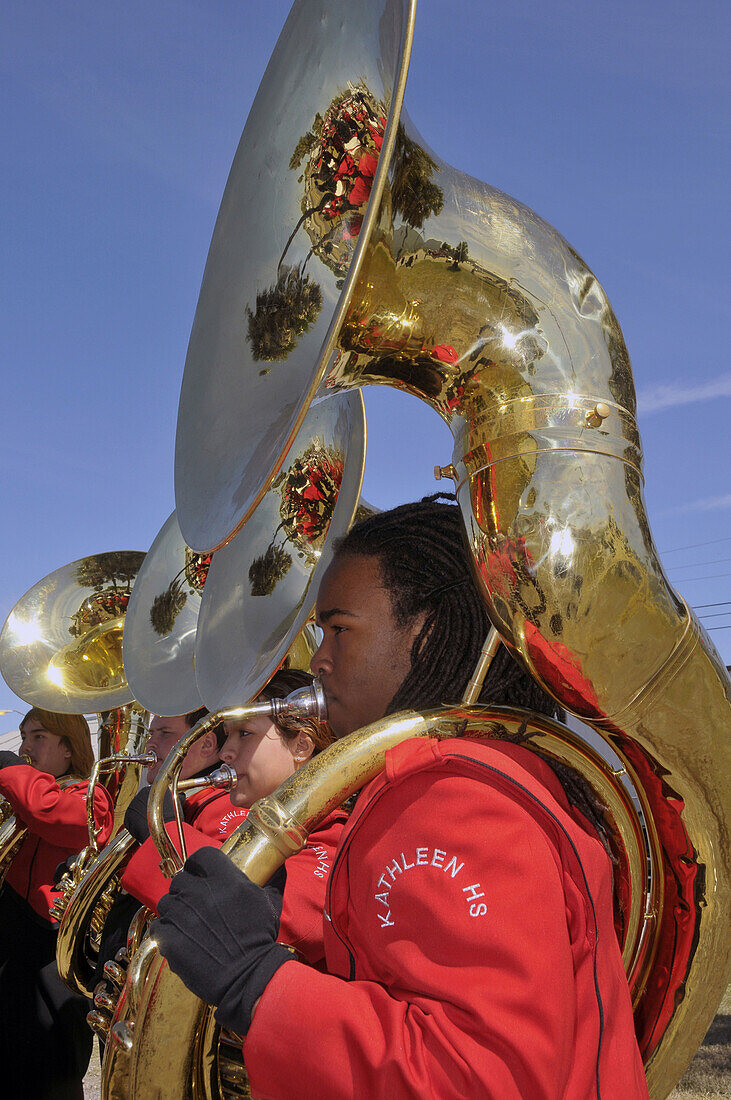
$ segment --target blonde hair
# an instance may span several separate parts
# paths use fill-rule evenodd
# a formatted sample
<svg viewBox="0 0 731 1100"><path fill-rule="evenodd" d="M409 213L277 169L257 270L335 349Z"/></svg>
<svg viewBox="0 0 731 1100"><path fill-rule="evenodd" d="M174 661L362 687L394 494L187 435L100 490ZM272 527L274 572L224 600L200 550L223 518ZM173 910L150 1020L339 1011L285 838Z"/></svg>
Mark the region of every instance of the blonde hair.
<svg viewBox="0 0 731 1100"><path fill-rule="evenodd" d="M27 721L34 719L49 733L62 739L71 752L70 772L84 779L89 777L94 761L94 757L89 726L83 715L75 714L63 714L44 710L34 706L23 718L19 726L21 733Z"/></svg>

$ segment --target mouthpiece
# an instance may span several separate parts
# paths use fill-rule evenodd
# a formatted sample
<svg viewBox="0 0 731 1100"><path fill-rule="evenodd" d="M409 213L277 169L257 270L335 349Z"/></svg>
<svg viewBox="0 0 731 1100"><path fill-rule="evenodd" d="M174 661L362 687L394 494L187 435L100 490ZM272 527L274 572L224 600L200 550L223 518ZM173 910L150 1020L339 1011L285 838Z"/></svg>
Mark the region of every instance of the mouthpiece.
<svg viewBox="0 0 731 1100"><path fill-rule="evenodd" d="M296 690L284 698L275 698L270 701L272 715L275 719L283 717L312 717L323 720L327 719L327 706L324 692L320 679L315 679L311 685Z"/></svg>
<svg viewBox="0 0 731 1100"><path fill-rule="evenodd" d="M236 771L225 763L208 774L180 781L177 790L186 792L193 789L209 787L225 790L232 790L236 783L238 778Z"/></svg>

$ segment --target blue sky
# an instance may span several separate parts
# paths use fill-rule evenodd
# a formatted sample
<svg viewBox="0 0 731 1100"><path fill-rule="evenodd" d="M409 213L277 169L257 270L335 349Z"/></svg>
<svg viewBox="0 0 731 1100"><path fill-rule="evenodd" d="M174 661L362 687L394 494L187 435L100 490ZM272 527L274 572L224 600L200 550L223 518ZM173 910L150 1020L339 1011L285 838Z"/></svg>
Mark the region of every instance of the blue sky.
<svg viewBox="0 0 731 1100"><path fill-rule="evenodd" d="M173 439L180 380L203 267L228 169L253 96L290 5L284 0L127 0L123 5L102 0L5 0L0 48L2 171L0 201L4 262L0 329L3 394L0 506L5 549L0 595L2 619L25 590L57 566L102 549L147 549L173 507ZM671 579L693 606L731 601L731 488L728 481L731 369L728 364L726 302L728 139L728 6L719 0L642 0L488 3L483 0L420 0L407 94L407 108L426 139L445 160L517 197L557 227L596 272L620 320L633 363L646 463L646 496L651 526ZM449 460L452 439L433 413L413 399L384 389L366 391L370 443L364 495L383 507L433 490L432 466ZM730 629L711 634L727 664L731 662ZM705 621L708 627L731 626L731 614ZM3 686L0 707L19 705ZM729 613L730 605L702 609L702 615Z"/></svg>

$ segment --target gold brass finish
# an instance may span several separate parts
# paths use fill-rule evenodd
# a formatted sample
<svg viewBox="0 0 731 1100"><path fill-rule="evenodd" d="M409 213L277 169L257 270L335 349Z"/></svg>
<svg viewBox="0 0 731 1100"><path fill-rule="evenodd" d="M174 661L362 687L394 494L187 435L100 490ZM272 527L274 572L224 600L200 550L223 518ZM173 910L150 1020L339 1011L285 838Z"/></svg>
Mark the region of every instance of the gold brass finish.
<svg viewBox="0 0 731 1100"><path fill-rule="evenodd" d="M113 800L115 812L113 829L115 833L121 828L127 807L138 789L142 764L139 759L148 735L150 714L134 701L122 707L106 711L99 715L98 738L98 756L100 760L107 760L113 756L118 760L119 766L113 770L106 769L103 783ZM92 806L87 795L87 813Z"/></svg>
<svg viewBox="0 0 731 1100"><path fill-rule="evenodd" d="M177 505L185 538L202 553L223 543L242 525L271 485L311 400L369 385L390 385L423 399L448 424L455 440L451 466L438 469L454 480L469 547L491 621L509 650L554 697L611 741L644 804L651 862L644 868L641 829L627 826L627 864L635 878L625 940L637 1031L653 1100L668 1095L701 1041L728 981L731 904L731 795L728 782L731 685L724 665L696 619L668 582L654 546L643 500L642 454L630 360L619 325L598 279L557 231L513 198L450 167L430 151L401 108L415 11L413 0L297 0L272 58L236 156L212 244L191 338L181 398L176 463ZM181 1096L213 1096L200 1012L159 960L147 954L147 984L119 1005L125 1028L132 1001L138 1006L131 1055L106 1075L119 1096L152 1097L175 1079ZM308 767L320 786L281 801L289 817L286 834L306 826L315 800L324 813L381 765L380 747L364 762L357 753L337 782ZM264 882L282 859L252 820L228 847L251 875ZM383 740L454 728L449 710L441 716L390 719ZM345 741L317 757L322 769L347 756L351 747ZM197 426L215 424L201 460ZM166 1014L176 1020L175 1045L160 1023ZM346 173L343 134L354 155Z"/></svg>
<svg viewBox="0 0 731 1100"><path fill-rule="evenodd" d="M457 475L454 467L451 463L443 467L436 465L434 468L434 477L437 482L445 478L455 481L457 480Z"/></svg>
<svg viewBox="0 0 731 1100"><path fill-rule="evenodd" d="M63 713L87 713L118 708L132 701L132 695L124 679L121 650L124 615L135 578L144 557L141 552L121 551L91 556L71 563L57 570L34 585L13 608L0 633L0 673L14 692L31 705Z"/></svg>
<svg viewBox="0 0 731 1100"><path fill-rule="evenodd" d="M119 877L129 857L137 846L133 837L122 828L100 853L82 868L82 874L73 880L65 900L57 937L56 960L60 977L74 991L89 997L93 996L94 974L99 943L104 923L120 887Z"/></svg>
<svg viewBox="0 0 731 1100"><path fill-rule="evenodd" d="M603 402L598 402L592 410L586 414L586 420L587 426L594 428L601 427L604 420L609 416L611 411L608 405Z"/></svg>
<svg viewBox="0 0 731 1100"><path fill-rule="evenodd" d="M490 665L500 646L501 640L499 632L492 626L489 631L473 674L468 683L461 701L464 706L477 703Z"/></svg>
<svg viewBox="0 0 731 1100"><path fill-rule="evenodd" d="M15 817L11 805L4 797L0 796L0 886L2 886L5 876L27 833L27 828Z"/></svg>
<svg viewBox="0 0 731 1100"><path fill-rule="evenodd" d="M92 997L92 985L100 937L108 914L120 888L121 873L137 843L122 827L103 851L99 853L93 815L93 792L100 775L119 766L150 766L158 761L154 750L135 757L120 755L95 762L87 793L87 816L89 844L79 855L71 869L60 879L63 892L56 900L51 914L59 923L56 954L58 971L62 979L73 991ZM223 764L209 774L180 781L176 787L180 793L207 787L230 790L236 782L236 773L227 764Z"/></svg>
<svg viewBox="0 0 731 1100"><path fill-rule="evenodd" d="M95 857L99 851L97 840L99 833L95 826L94 813L94 794L101 775L106 772L114 771L120 768L126 768L134 764L140 768L154 765L158 760L154 749L135 756L124 753L109 756L98 760L94 763L89 780L86 799L88 843L88 847ZM135 778L139 783L139 775L136 769Z"/></svg>

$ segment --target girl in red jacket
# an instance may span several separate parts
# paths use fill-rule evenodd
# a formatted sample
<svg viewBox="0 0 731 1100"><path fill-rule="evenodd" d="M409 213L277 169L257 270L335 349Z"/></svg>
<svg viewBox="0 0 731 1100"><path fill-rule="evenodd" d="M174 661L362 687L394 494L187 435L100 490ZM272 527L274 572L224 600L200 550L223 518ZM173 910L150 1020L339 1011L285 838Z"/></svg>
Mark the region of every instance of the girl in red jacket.
<svg viewBox="0 0 731 1100"><path fill-rule="evenodd" d="M55 965L56 930L48 914L57 892L53 884L56 867L87 844L86 788L93 758L89 728L83 716L55 714L33 707L20 724L23 758L7 751L0 752L0 792L10 804L17 823L27 831L9 868L0 895L0 1060L4 1093L18 1100L82 1100L82 1081L91 1050L91 1036L85 1022L87 1003L69 992L61 983ZM104 787L97 787L94 811L101 844L107 843L113 824L113 804Z"/></svg>
<svg viewBox="0 0 731 1100"><path fill-rule="evenodd" d="M217 1006L216 1017L226 1027L246 1034L244 1053L253 1095L263 1098L342 1100L367 1096L508 1100L646 1100L647 1092L612 913L612 866L604 845L602 813L590 788L579 776L515 742L471 740L467 727L464 736L440 743L416 739L387 752L384 773L363 790L338 846L328 884L323 925L327 974L306 968L276 943L277 923L266 896L217 851L193 854L161 904L155 937L172 968L198 996ZM457 507L428 501L379 514L354 527L340 544L318 592L317 612L324 639L311 664L321 677L334 733L341 737L388 714L460 702L490 625L473 577ZM502 648L491 664L479 701L515 704L554 715L558 709ZM313 1005L321 1025L313 1033Z"/></svg>
<svg viewBox="0 0 731 1100"><path fill-rule="evenodd" d="M210 845L218 847L243 821L252 802L270 793L331 739L328 728L312 720L280 720L276 725L267 718L226 723L223 731L210 732L192 746L181 769L182 779L205 772L221 759L230 765L239 777L231 792L205 790L192 792L185 799L183 828L188 854ZM318 964L324 957L322 918L326 880L347 813L337 809L311 835L305 848L287 863L287 885L281 917L280 940L295 948L309 963ZM122 876L122 886L131 897L119 899L106 923L100 956L99 979L102 966L126 941L126 928L140 903L154 911L171 884L159 868L160 857L149 835L146 818L148 787L144 787L134 799L125 816L125 825L140 842L140 848L133 854ZM168 751L206 712L202 710L186 716L153 719L146 747L156 749L160 762L147 770L147 780L154 780ZM312 683L313 675L297 669L279 669L257 697L258 702L281 697Z"/></svg>
<svg viewBox="0 0 731 1100"><path fill-rule="evenodd" d="M328 725L309 719L281 719L275 724L270 719L258 717L239 722L225 722L226 739L220 753L221 759L236 770L239 779L230 796L233 804L248 808L258 799L270 793L333 739ZM339 838L347 819L347 813L339 808L332 813L309 835L306 847L286 862L286 879L278 935L279 941L293 947L309 964L320 965L324 958L323 924L322 919L326 883ZM312 675L296 669L279 669L256 699L262 701L284 696L313 682Z"/></svg>

